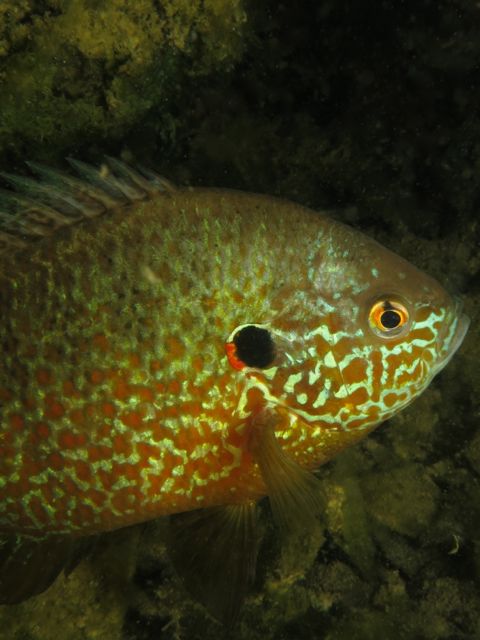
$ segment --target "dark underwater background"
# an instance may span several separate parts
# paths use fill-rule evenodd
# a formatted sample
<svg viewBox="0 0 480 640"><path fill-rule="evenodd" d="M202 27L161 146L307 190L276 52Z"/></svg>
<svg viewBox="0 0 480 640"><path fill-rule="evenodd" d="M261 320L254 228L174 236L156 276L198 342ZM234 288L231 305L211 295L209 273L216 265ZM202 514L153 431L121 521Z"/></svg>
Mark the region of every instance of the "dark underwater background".
<svg viewBox="0 0 480 640"><path fill-rule="evenodd" d="M480 160L480 3L469 0L341 1L197 0L0 0L0 169L27 174L26 159L64 168L67 155L97 164L108 154L152 168L178 184L221 186L282 196L315 208L332 210L334 216L364 231L438 278L453 292L463 296L472 325L461 350L420 399L358 446L347 451L319 470L325 492L325 513L311 534L282 544L265 508L264 535L255 588L235 629L225 631L187 596L166 556L162 521L104 536L91 559L83 561L67 579L60 578L49 591L21 605L0 608L0 640L204 640L227 637L257 640L394 640L480 640L480 432L479 428Z"/></svg>

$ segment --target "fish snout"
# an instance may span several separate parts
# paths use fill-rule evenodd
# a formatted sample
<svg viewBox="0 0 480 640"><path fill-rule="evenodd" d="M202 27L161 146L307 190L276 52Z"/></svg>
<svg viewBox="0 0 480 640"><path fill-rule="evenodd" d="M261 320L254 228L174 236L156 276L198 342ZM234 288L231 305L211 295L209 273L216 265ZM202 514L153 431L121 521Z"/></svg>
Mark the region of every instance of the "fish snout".
<svg viewBox="0 0 480 640"><path fill-rule="evenodd" d="M455 298L452 311L447 316L445 326L445 331L438 335L437 344L437 359L433 366L432 377L438 373L445 367L461 345L469 328L470 323L470 319L467 315L463 313L463 303L459 298Z"/></svg>

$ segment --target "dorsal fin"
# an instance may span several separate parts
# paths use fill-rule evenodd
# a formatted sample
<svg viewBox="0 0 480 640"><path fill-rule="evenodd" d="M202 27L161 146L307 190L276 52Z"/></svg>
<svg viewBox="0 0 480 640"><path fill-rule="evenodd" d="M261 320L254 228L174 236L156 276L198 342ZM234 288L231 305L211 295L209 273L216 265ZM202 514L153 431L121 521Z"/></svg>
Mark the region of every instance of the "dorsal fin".
<svg viewBox="0 0 480 640"><path fill-rule="evenodd" d="M105 164L98 168L71 158L66 159L79 177L33 162L26 163L38 178L25 177L0 171L0 175L14 190L0 189L0 252L10 248L19 248L43 236L51 235L58 228L73 224L86 218L97 216L109 210L151 197L158 193L171 193L175 191L175 187L165 179L155 173L141 168L136 170L117 159L106 156Z"/></svg>

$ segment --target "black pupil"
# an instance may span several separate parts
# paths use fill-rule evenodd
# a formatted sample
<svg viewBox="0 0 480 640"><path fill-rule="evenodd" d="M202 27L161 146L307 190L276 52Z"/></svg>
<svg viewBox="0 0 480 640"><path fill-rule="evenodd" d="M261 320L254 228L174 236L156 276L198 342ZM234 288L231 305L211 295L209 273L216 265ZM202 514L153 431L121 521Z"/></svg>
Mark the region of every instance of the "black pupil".
<svg viewBox="0 0 480 640"><path fill-rule="evenodd" d="M383 327L387 329L392 329L398 327L401 321L401 316L397 311L392 309L384 310L381 316L381 322Z"/></svg>
<svg viewBox="0 0 480 640"><path fill-rule="evenodd" d="M236 333L233 340L236 348L236 354L240 361L250 367L265 368L272 364L275 357L275 347L269 331L265 329L250 325L243 328Z"/></svg>

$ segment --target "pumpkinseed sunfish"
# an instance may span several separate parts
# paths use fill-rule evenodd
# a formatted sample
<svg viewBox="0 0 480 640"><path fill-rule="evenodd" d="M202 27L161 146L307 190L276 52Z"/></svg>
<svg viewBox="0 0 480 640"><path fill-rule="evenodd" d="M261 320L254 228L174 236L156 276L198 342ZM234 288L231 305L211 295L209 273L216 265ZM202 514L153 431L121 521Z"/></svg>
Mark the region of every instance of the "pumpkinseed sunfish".
<svg viewBox="0 0 480 640"><path fill-rule="evenodd" d="M0 512L0 601L19 601L46 588L67 563L71 540L170 514L180 514L174 533L184 553L196 537L212 542L197 572L207 571L207 564L227 567L231 592L214 585L202 599L218 617L229 619L253 574L254 551L225 560L218 555L238 542L245 550L254 539L254 503L268 494L275 517L284 525L315 509L316 478L310 472L409 404L446 364L461 343L469 324L458 303L432 278L352 228L285 200L233 191L175 187L154 174L137 172L111 159L101 171L72 160L82 179L33 164L40 180L2 174L17 190L2 192L0 222Z"/></svg>

